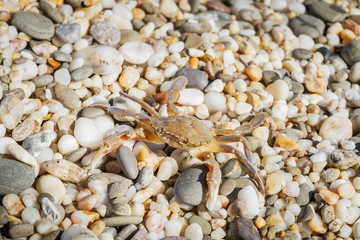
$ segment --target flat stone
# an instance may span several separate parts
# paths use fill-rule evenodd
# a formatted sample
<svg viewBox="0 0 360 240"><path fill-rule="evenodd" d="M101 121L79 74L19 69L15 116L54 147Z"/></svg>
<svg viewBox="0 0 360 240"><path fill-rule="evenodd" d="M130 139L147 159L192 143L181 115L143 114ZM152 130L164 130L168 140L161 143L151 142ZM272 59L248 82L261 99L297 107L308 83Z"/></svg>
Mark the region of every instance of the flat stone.
<svg viewBox="0 0 360 240"><path fill-rule="evenodd" d="M11 24L15 26L18 30L24 32L32 37L36 39L42 40L51 38L54 34L54 25L51 20L44 16L40 14L31 12L17 12L13 14Z"/></svg>
<svg viewBox="0 0 360 240"><path fill-rule="evenodd" d="M143 221L143 217L137 216L115 216L117 217L112 217L104 218L101 220L105 223L106 227L118 227L127 225L132 224L138 224L142 222Z"/></svg>
<svg viewBox="0 0 360 240"><path fill-rule="evenodd" d="M315 1L309 5L309 10L315 15L327 22L340 22L344 20L347 15L345 10L338 6L338 5L326 3L326 2L319 1Z"/></svg>
<svg viewBox="0 0 360 240"><path fill-rule="evenodd" d="M188 80L187 88L196 88L202 90L207 86L209 82L207 73L203 71L189 67L185 67L180 69L175 73L175 75L176 77L181 76L185 76Z"/></svg>
<svg viewBox="0 0 360 240"><path fill-rule="evenodd" d="M203 218L197 215L192 215L188 220L189 225L193 223L195 223L199 224L201 228L204 235L207 235L211 233L211 227L210 223Z"/></svg>
<svg viewBox="0 0 360 240"><path fill-rule="evenodd" d="M123 172L128 178L132 179L136 179L138 175L139 172L137 166L137 160L134 154L131 150L131 149L126 146L121 146L117 151L117 160Z"/></svg>
<svg viewBox="0 0 360 240"><path fill-rule="evenodd" d="M197 23L187 22L181 25L181 30L182 32L193 33L201 34L206 32L210 32L211 30L211 25L208 23Z"/></svg>
<svg viewBox="0 0 360 240"><path fill-rule="evenodd" d="M176 181L174 188L175 192L175 196L181 201L187 204L194 206L198 205L204 201L206 194L207 185L206 180L206 175L208 170L205 166L202 165L198 166L192 167L182 172Z"/></svg>
<svg viewBox="0 0 360 240"><path fill-rule="evenodd" d="M222 177L228 178L231 179L236 179L240 177L242 173L242 169L240 161L236 159L231 159L225 163L221 168Z"/></svg>
<svg viewBox="0 0 360 240"><path fill-rule="evenodd" d="M157 28L158 28L164 25L165 24L159 17L158 18L156 14L152 15L147 15L142 19L145 23L149 23L150 22L154 23L156 29Z"/></svg>
<svg viewBox="0 0 360 240"><path fill-rule="evenodd" d="M24 238L28 237L33 234L34 234L34 225L25 223L18 223L20 224L16 224L11 227L10 226L9 232L10 236L15 239L20 238Z"/></svg>
<svg viewBox="0 0 360 240"><path fill-rule="evenodd" d="M88 153L91 151L87 148L83 147L84 148L80 148L71 152L66 155L65 156L65 160L67 160L71 162L75 162L79 160L84 156L86 156L84 155Z"/></svg>
<svg viewBox="0 0 360 240"><path fill-rule="evenodd" d="M292 51L292 55L297 59L300 60L307 60L311 58L312 57L312 53L309 50L301 48L297 48Z"/></svg>
<svg viewBox="0 0 360 240"><path fill-rule="evenodd" d="M236 186L236 182L232 179L228 179L224 181L223 181L221 185L220 184L219 194L222 195L226 196L232 193L234 190Z"/></svg>
<svg viewBox="0 0 360 240"><path fill-rule="evenodd" d="M53 53L54 59L60 62L71 62L72 60L72 58L70 54L60 51L54 51Z"/></svg>
<svg viewBox="0 0 360 240"><path fill-rule="evenodd" d="M36 77L32 80L30 80L34 83L37 88L40 88L48 85L49 84L53 82L53 76L51 75L41 75Z"/></svg>
<svg viewBox="0 0 360 240"><path fill-rule="evenodd" d="M128 182L130 187L131 183L132 185L132 181L131 180L124 177L120 175L111 173L96 173L98 174L93 174L89 176L86 180L86 184L87 184L91 181L96 180L104 180L108 183L106 184L111 184L115 182L124 181Z"/></svg>
<svg viewBox="0 0 360 240"><path fill-rule="evenodd" d="M123 197L124 197L127 192L130 185L130 182L126 181L121 181L113 183L109 188L108 195L108 196L111 201L116 201L116 199Z"/></svg>
<svg viewBox="0 0 360 240"><path fill-rule="evenodd" d="M111 22L105 21L97 21L91 26L89 31L90 33L98 43L105 45L108 45L113 46L120 42L120 36L121 38L120 32Z"/></svg>
<svg viewBox="0 0 360 240"><path fill-rule="evenodd" d="M359 61L360 61L360 40L354 40L349 43L342 49L341 54L347 64L351 65L350 66Z"/></svg>
<svg viewBox="0 0 360 240"><path fill-rule="evenodd" d="M325 28L325 23L321 20L313 16L307 14L303 14L295 18L290 21L290 27L293 31L295 35L299 36L301 34L305 34L309 36L314 39L319 37L322 36L323 32Z"/></svg>
<svg viewBox="0 0 360 240"><path fill-rule="evenodd" d="M57 100L58 100L66 107L72 109L80 105L80 100L78 96L73 89L60 84L57 84L55 87L55 93Z"/></svg>
<svg viewBox="0 0 360 240"><path fill-rule="evenodd" d="M91 67L87 65L85 65L71 72L71 74L72 80L76 82L84 80L89 77L93 74L93 71Z"/></svg>
<svg viewBox="0 0 360 240"><path fill-rule="evenodd" d="M242 216L238 216L240 217L236 217L234 221L229 224L229 235L226 239L232 240L236 240L240 239L245 240L260 240L261 238L259 233L257 229L251 220Z"/></svg>
<svg viewBox="0 0 360 240"><path fill-rule="evenodd" d="M0 158L0 195L5 195L11 193L17 194L30 187L33 183L35 179L35 175L33 169L27 165L14 160L7 159L3 158Z"/></svg>
<svg viewBox="0 0 360 240"><path fill-rule="evenodd" d="M60 10L55 7L55 8L49 3L47 1L43 0L41 1L40 2L40 8L44 13L44 14L56 23L61 23L63 20L63 15Z"/></svg>

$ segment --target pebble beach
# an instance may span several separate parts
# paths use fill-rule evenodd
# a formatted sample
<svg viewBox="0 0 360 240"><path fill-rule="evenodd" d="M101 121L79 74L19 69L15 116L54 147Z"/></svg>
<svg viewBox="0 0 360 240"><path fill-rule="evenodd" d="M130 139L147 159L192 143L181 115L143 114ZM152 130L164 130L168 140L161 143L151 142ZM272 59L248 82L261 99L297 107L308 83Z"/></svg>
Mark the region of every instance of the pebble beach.
<svg viewBox="0 0 360 240"><path fill-rule="evenodd" d="M262 239L309 240L360 240L360 2L353 0L262 0L47 0L0 0L0 239L59 240L258 240ZM221 183L212 209L206 205L209 194L208 167L189 150L124 138L118 148L94 161L106 140L116 132L132 132L139 127L135 118L116 114L105 109L122 109L135 114L150 114L140 104L120 94L124 92L145 102L162 116L167 117L171 106L162 96L173 87L173 81L180 78L188 80L173 106L180 116L191 116L201 120L207 128L234 132L260 113L267 113L268 119L243 136L249 144L247 152L242 141L227 144L251 157L252 163L265 187L265 194L261 194L260 187L234 153L213 153L221 171ZM185 137L179 133L175 141Z"/></svg>

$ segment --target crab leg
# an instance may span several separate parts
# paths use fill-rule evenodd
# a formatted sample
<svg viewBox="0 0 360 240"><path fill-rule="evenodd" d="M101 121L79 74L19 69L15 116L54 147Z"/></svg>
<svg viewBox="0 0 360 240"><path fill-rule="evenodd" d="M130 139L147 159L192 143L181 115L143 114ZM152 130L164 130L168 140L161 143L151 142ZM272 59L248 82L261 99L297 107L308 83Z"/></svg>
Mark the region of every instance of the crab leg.
<svg viewBox="0 0 360 240"><path fill-rule="evenodd" d="M217 162L214 158L213 154L211 154L211 157L203 163L211 170L207 173L207 181L209 197L206 203L206 207L211 211L214 209L219 191L220 186L221 182L221 176L222 176L219 164Z"/></svg>

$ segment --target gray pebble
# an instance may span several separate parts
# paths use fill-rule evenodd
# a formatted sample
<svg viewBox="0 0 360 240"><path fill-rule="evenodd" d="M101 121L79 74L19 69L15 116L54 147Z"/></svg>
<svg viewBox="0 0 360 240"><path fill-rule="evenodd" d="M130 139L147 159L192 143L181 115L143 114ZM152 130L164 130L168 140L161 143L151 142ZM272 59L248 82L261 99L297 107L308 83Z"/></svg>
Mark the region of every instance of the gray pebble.
<svg viewBox="0 0 360 240"><path fill-rule="evenodd" d="M181 30L182 32L193 33L201 34L206 32L210 32L211 30L211 25L208 23L199 23L187 22L181 25Z"/></svg>
<svg viewBox="0 0 360 240"><path fill-rule="evenodd" d="M336 180L339 176L340 174L340 170L336 168L329 168L325 170L324 169L321 173L321 177L326 181L324 182L332 182Z"/></svg>
<svg viewBox="0 0 360 240"><path fill-rule="evenodd" d="M236 186L236 182L232 179L228 179L226 180L220 185L219 194L222 195L226 196L232 193L234 190Z"/></svg>
<svg viewBox="0 0 360 240"><path fill-rule="evenodd" d="M93 70L90 66L86 65L83 66L71 72L71 74L72 80L76 82L84 80L89 77L93 74Z"/></svg>
<svg viewBox="0 0 360 240"><path fill-rule="evenodd" d="M33 234L29 239L30 240L43 240L43 236L37 233Z"/></svg>
<svg viewBox="0 0 360 240"><path fill-rule="evenodd" d="M15 26L18 30L24 32L34 38L42 40L51 38L54 34L54 25L51 20L44 16L40 14L31 12L17 12L13 14L11 24Z"/></svg>
<svg viewBox="0 0 360 240"><path fill-rule="evenodd" d="M357 62L360 61L360 40L354 40L349 43L342 49L341 54L347 64L352 65Z"/></svg>
<svg viewBox="0 0 360 240"><path fill-rule="evenodd" d="M315 15L327 22L340 22L344 20L347 15L345 10L343 9L339 6L334 4L330 4L325 2L319 1L315 1L309 5L309 10Z"/></svg>
<svg viewBox="0 0 360 240"><path fill-rule="evenodd" d="M312 53L309 50L301 48L297 48L292 51L292 55L297 59L300 60L307 60L311 58L312 57Z"/></svg>
<svg viewBox="0 0 360 240"><path fill-rule="evenodd" d="M321 20L313 16L307 14L303 14L295 18L290 21L290 26L293 31L295 35L306 34L315 39L315 38L321 37L325 28L325 23Z"/></svg>
<svg viewBox="0 0 360 240"><path fill-rule="evenodd" d="M55 95L56 95L56 99L61 102L64 106L70 109L72 109L78 106L79 106L80 102L79 96L77 95L73 89L65 86L66 85L57 84L54 89Z"/></svg>
<svg viewBox="0 0 360 240"><path fill-rule="evenodd" d="M302 238L301 234L297 231L295 230L291 230L293 231L287 231L285 232L285 236L281 239L284 240L301 240Z"/></svg>
<svg viewBox="0 0 360 240"><path fill-rule="evenodd" d="M34 225L25 223L18 223L20 224L16 224L10 227L9 232L10 236L15 239L20 238L25 238L33 234L34 234Z"/></svg>
<svg viewBox="0 0 360 240"><path fill-rule="evenodd" d="M187 204L194 206L198 205L205 200L207 185L206 180L206 176L208 171L207 166L201 165L199 166L192 167L182 172L176 181L175 186L174 184L175 195L179 200Z"/></svg>
<svg viewBox="0 0 360 240"><path fill-rule="evenodd" d="M112 213L119 216L127 216L131 215L131 209L129 205L130 204L124 203L118 203L113 205L112 204L111 211Z"/></svg>
<svg viewBox="0 0 360 240"><path fill-rule="evenodd" d="M153 24L154 22L155 28L158 28L164 25L165 23L155 14L153 15L147 15L141 20L144 21L146 23L152 22Z"/></svg>
<svg viewBox="0 0 360 240"><path fill-rule="evenodd" d="M48 148L51 144L54 139L55 141L56 136L57 136L55 132L51 130L45 130L30 136L23 141L22 146L24 148L29 151L29 153L35 157L39 156L43 150L44 148Z"/></svg>
<svg viewBox="0 0 360 240"><path fill-rule="evenodd" d="M298 222L302 222L310 220L315 216L315 211L312 205L310 204L308 204L302 207L300 212L298 216Z"/></svg>
<svg viewBox="0 0 360 240"><path fill-rule="evenodd" d="M274 207L268 207L265 212L265 215L268 216L272 215L277 213L277 209Z"/></svg>
<svg viewBox="0 0 360 240"><path fill-rule="evenodd" d="M40 8L44 13L47 16L56 23L61 23L63 20L64 19L62 14L61 11L56 8L52 7L52 5L47 2L48 1L43 0L41 1L40 2Z"/></svg>
<svg viewBox="0 0 360 240"><path fill-rule="evenodd" d="M274 204L278 198L278 196L276 195L271 195L273 196L269 196L266 200L266 205L270 206Z"/></svg>
<svg viewBox="0 0 360 240"><path fill-rule="evenodd" d="M17 58L13 60L13 64L18 65L25 63L27 60L28 59L24 57L20 57L18 58Z"/></svg>
<svg viewBox="0 0 360 240"><path fill-rule="evenodd" d="M303 206L309 203L310 199L309 193L310 193L311 188L308 184L304 183L299 185L300 190L299 195L300 196L296 197L296 202L299 206Z"/></svg>
<svg viewBox="0 0 360 240"><path fill-rule="evenodd" d="M3 195L11 193L18 193L28 188L34 183L35 177L33 169L27 165L17 161L3 158L0 158L0 195Z"/></svg>
<svg viewBox="0 0 360 240"><path fill-rule="evenodd" d="M243 171L242 170L242 165L238 159L231 159L225 163L221 168L222 177L228 178L231 179L236 179L240 177Z"/></svg>
<svg viewBox="0 0 360 240"><path fill-rule="evenodd" d="M137 32L133 30L123 29L119 31L121 32L121 37L120 44L123 44L127 42L136 41L141 41L141 35Z"/></svg>
<svg viewBox="0 0 360 240"><path fill-rule="evenodd" d="M240 217L236 217L234 221L229 224L229 230L228 234L227 239L232 240L242 239L243 240L260 240L261 238L259 233L252 220L242 216L238 216Z"/></svg>
<svg viewBox="0 0 360 240"><path fill-rule="evenodd" d="M304 91L304 87L301 83L294 81L292 81L290 82L291 86L291 91L295 93L296 94L305 92Z"/></svg>
<svg viewBox="0 0 360 240"><path fill-rule="evenodd" d="M250 9L244 8L246 9L241 9L237 14L238 18L241 20L252 23L252 22L257 21L262 21L262 17L260 11L252 10L254 9Z"/></svg>
<svg viewBox="0 0 360 240"><path fill-rule="evenodd" d="M136 179L138 175L139 172L137 166L137 160L134 154L129 147L125 146L121 146L116 152L117 160L123 172L128 178L132 179Z"/></svg>
<svg viewBox="0 0 360 240"><path fill-rule="evenodd" d="M351 68L349 76L349 80L353 83L358 83L360 80L360 62L356 62L358 63L353 64Z"/></svg>
<svg viewBox="0 0 360 240"><path fill-rule="evenodd" d="M159 9L152 4L153 3L148 2L144 2L140 4L140 8L143 10L148 14L155 14L159 13Z"/></svg>
<svg viewBox="0 0 360 240"><path fill-rule="evenodd" d="M108 196L111 201L112 201L120 197L124 197L127 192L129 187L131 183L130 183L127 181L117 181L119 182L115 182L112 184L111 185L108 192Z"/></svg>
<svg viewBox="0 0 360 240"><path fill-rule="evenodd" d="M337 90L338 89L342 89L347 90L351 88L351 83L348 81L342 81L344 82L336 83L337 82L331 83L329 84L329 88L333 91Z"/></svg>
<svg viewBox="0 0 360 240"><path fill-rule="evenodd" d="M53 82L53 76L51 75L40 75L42 76L38 76L31 80L35 85L37 88L41 88L44 87Z"/></svg>
<svg viewBox="0 0 360 240"><path fill-rule="evenodd" d="M139 188L142 189L146 187L152 182L154 175L153 168L149 166L144 166L146 167L143 167L139 174L138 178L137 179L136 184L139 185Z"/></svg>
<svg viewBox="0 0 360 240"><path fill-rule="evenodd" d="M129 179L117 174L109 173L96 173L98 174L93 174L88 177L86 181L86 185L87 184L91 181L96 180L104 180L108 183L106 184L111 184L115 182L124 181L130 186L132 183L133 182Z"/></svg>
<svg viewBox="0 0 360 240"><path fill-rule="evenodd" d="M348 150L338 149L334 149L330 156L329 162L328 162L330 166L337 168L341 170L345 170L351 167L360 162L360 160L359 156L357 156L355 152Z"/></svg>
<svg viewBox="0 0 360 240"><path fill-rule="evenodd" d="M7 211L3 206L0 206L0 225L4 225L8 223L9 221L9 219Z"/></svg>
<svg viewBox="0 0 360 240"><path fill-rule="evenodd" d="M231 23L233 21L230 15L226 13L218 11L204 11L206 12L201 12L196 14L194 18L200 22L204 19L212 19L215 21L216 25L219 25L224 26Z"/></svg>
<svg viewBox="0 0 360 240"><path fill-rule="evenodd" d="M137 216L115 216L117 217L113 217L103 218L102 220L105 224L106 227L117 227L124 226L130 224L138 224L142 222L143 221L143 217Z"/></svg>
<svg viewBox="0 0 360 240"><path fill-rule="evenodd" d="M55 33L56 40L60 41L60 43L74 43L79 40L81 39L81 31L80 24L78 23L73 23L69 24L62 24L57 27L56 26Z"/></svg>
<svg viewBox="0 0 360 240"><path fill-rule="evenodd" d="M145 23L142 20L135 18L134 17L131 21L131 22L133 26L134 30L139 31L144 25L145 27ZM121 33L121 37L122 39L122 35ZM122 30L119 31L122 32ZM133 30L128 30L131 31ZM123 30L125 30L124 28Z"/></svg>
<svg viewBox="0 0 360 240"><path fill-rule="evenodd" d="M75 162L79 160L84 156L89 153L90 153L90 149L83 147L81 148L80 148L69 153L65 156L65 159L72 162Z"/></svg>
<svg viewBox="0 0 360 240"><path fill-rule="evenodd" d="M355 135L359 133L360 133L360 115L354 115L356 116L352 116L351 120L352 122L353 134Z"/></svg>
<svg viewBox="0 0 360 240"><path fill-rule="evenodd" d="M71 62L72 60L72 58L70 54L60 51L59 52L58 50L53 52L54 59L60 62Z"/></svg>
<svg viewBox="0 0 360 240"><path fill-rule="evenodd" d="M342 69L344 70L341 70L335 73L330 75L330 82L335 83L340 83L346 81L348 79L349 75L346 71L346 70ZM352 76L355 77L357 76Z"/></svg>
<svg viewBox="0 0 360 240"><path fill-rule="evenodd" d="M91 118L95 118L101 116L102 116L106 113L105 112L103 109L91 107L87 107L89 108L85 108L81 110L81 115L82 117Z"/></svg>
<svg viewBox="0 0 360 240"><path fill-rule="evenodd" d="M100 44L113 46L120 42L120 31L111 23L107 21L97 21L90 27L89 32L94 38Z"/></svg>
<svg viewBox="0 0 360 240"><path fill-rule="evenodd" d="M324 205L326 206L322 207L320 212L321 214L322 220L327 224L328 224L334 220L335 218L335 210L333 206L331 205Z"/></svg>
<svg viewBox="0 0 360 240"><path fill-rule="evenodd" d="M187 88L197 88L201 90L202 90L207 86L209 82L207 73L203 71L189 67L185 67L178 70L175 75L176 77L181 76L185 76L188 80Z"/></svg>
<svg viewBox="0 0 360 240"><path fill-rule="evenodd" d="M265 70L263 73L263 79L266 85L268 85L273 82L277 80L281 79L281 76L279 72L277 71L269 70Z"/></svg>
<svg viewBox="0 0 360 240"><path fill-rule="evenodd" d="M130 224L126 226L122 228L121 228L120 232L118 232L117 236L116 234L115 240L125 240L129 238L138 228L134 224Z"/></svg>
<svg viewBox="0 0 360 240"><path fill-rule="evenodd" d="M202 217L201 217L197 215L193 215L188 219L188 223L190 224L195 223L199 224L201 228L204 235L207 235L211 233L211 226L209 222Z"/></svg>
<svg viewBox="0 0 360 240"><path fill-rule="evenodd" d="M189 0L189 3L191 7L191 13L197 13L199 9L200 4L200 0Z"/></svg>
<svg viewBox="0 0 360 240"><path fill-rule="evenodd" d="M54 231L53 231L45 236L44 237L42 240L55 240L59 239L59 238L61 235L62 231L60 230L56 230Z"/></svg>
<svg viewBox="0 0 360 240"><path fill-rule="evenodd" d="M196 35L198 34L193 33L188 36L187 37L185 41L185 49L196 48L198 48L202 46L204 42L204 39L200 36Z"/></svg>

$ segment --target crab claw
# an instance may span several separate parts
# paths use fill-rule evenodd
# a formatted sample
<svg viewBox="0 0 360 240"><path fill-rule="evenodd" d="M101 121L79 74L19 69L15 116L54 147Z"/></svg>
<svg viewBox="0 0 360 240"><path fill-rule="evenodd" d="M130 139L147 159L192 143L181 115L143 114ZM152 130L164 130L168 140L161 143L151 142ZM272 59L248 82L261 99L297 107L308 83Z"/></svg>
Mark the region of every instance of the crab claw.
<svg viewBox="0 0 360 240"><path fill-rule="evenodd" d="M210 170L207 174L207 178L208 192L209 194L207 202L206 200L206 205L207 209L211 211L214 209L219 191L220 186L221 182L221 176L222 176L219 164L214 159L213 157L212 157L204 163L209 169Z"/></svg>

